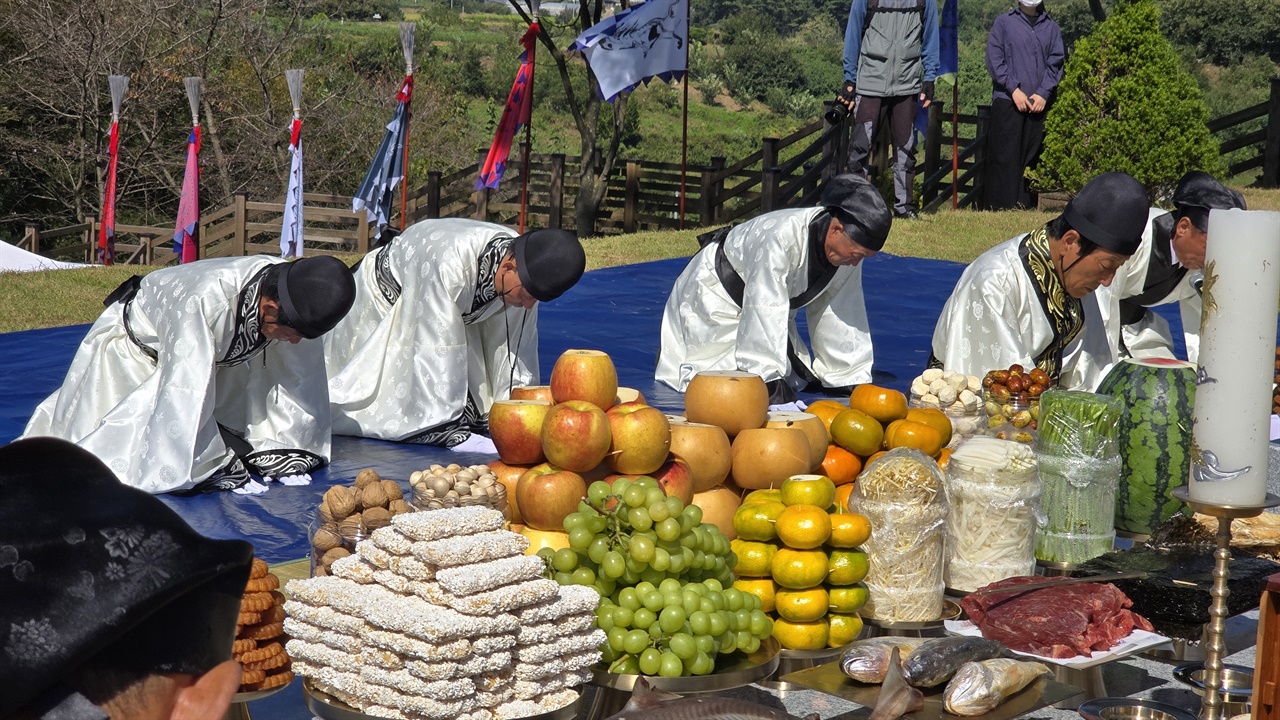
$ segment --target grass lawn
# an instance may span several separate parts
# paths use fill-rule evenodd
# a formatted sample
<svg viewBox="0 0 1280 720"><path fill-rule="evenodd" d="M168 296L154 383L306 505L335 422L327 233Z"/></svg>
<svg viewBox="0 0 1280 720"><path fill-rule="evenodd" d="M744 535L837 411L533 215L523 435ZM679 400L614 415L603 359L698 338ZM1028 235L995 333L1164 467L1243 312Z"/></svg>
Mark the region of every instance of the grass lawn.
<svg viewBox="0 0 1280 720"><path fill-rule="evenodd" d="M147 272L156 268L116 266L27 273L0 273L0 332L5 332L92 322L102 312L102 299L129 276ZM988 212L943 210L917 221L895 221L884 251L897 255L969 262L987 249L1011 237L1038 227L1053 217L1052 213L1033 211ZM663 231L592 238L584 241L589 270L690 255L697 250L696 235L706 231L705 227L682 231ZM1280 211L1280 190L1243 189L1250 209Z"/></svg>

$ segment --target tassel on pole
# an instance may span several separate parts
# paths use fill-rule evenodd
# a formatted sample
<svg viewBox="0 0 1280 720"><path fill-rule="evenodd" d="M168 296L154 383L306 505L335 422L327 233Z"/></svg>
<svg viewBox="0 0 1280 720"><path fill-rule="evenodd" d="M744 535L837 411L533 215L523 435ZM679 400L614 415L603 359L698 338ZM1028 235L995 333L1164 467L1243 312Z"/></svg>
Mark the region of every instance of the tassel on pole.
<svg viewBox="0 0 1280 720"><path fill-rule="evenodd" d="M129 80L128 76L122 75L109 75L108 80L109 84L113 110L112 115L113 122L118 122L121 108L124 98L127 92Z"/></svg>
<svg viewBox="0 0 1280 720"><path fill-rule="evenodd" d="M411 118L411 111L406 113L404 134L403 153L403 163L401 185L401 206L400 229L403 233L407 224L407 185L409 173L409 129ZM413 74L413 59L416 24L405 22L399 24L399 32L406 68L406 80L410 79Z"/></svg>
<svg viewBox="0 0 1280 720"><path fill-rule="evenodd" d="M301 69L290 69L285 72L289 93L291 98L294 118L300 118L300 112L304 71Z"/></svg>
<svg viewBox="0 0 1280 720"><path fill-rule="evenodd" d="M185 77L184 81L192 115L193 126L199 124L199 109L201 89L201 77Z"/></svg>
<svg viewBox="0 0 1280 720"><path fill-rule="evenodd" d="M399 32L401 44L406 66L406 75L411 75L413 71L413 59L415 39L416 27L415 23L404 22L399 24Z"/></svg>

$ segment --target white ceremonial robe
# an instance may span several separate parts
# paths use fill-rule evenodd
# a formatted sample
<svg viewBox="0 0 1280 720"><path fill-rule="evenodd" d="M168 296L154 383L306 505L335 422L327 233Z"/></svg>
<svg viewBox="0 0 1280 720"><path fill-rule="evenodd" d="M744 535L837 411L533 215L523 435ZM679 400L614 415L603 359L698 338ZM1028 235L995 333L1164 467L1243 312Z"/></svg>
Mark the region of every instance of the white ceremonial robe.
<svg viewBox="0 0 1280 720"><path fill-rule="evenodd" d="M1024 267L1020 249L1025 234L1004 242L983 253L966 268L940 314L932 339L933 355L945 369L982 377L988 371L1020 364L1029 369L1036 366L1035 359L1049 347L1055 336L1054 328L1039 299L1035 282ZM1080 334L1064 350L1059 386L1068 389L1092 391L1112 362L1096 298L1092 294L1082 299L1084 323Z"/></svg>
<svg viewBox="0 0 1280 720"><path fill-rule="evenodd" d="M710 370L739 370L759 375L767 382L784 379L793 390L803 390L807 381L788 358L788 340L805 371L829 387L842 387L871 381L873 351L862 286L862 266L838 267L828 285L804 305L812 351L804 343L795 321L798 310L791 307L791 300L809 289L809 224L824 208L773 211L732 228L723 241L725 256L744 284L743 304L740 308L723 286L716 270L717 243L709 244L694 255L675 283L664 310L656 379L682 392L697 373Z"/></svg>
<svg viewBox="0 0 1280 720"><path fill-rule="evenodd" d="M1138 322L1121 325L1121 300L1138 296L1144 293L1154 242L1153 221L1170 213L1158 208L1150 208L1148 222L1138 249L1118 270L1110 286L1098 289L1097 293L1109 343L1117 361L1125 357L1144 358L1153 357L1174 358L1172 330L1166 320L1149 309ZM1149 307L1178 302L1189 361L1197 362L1202 303L1200 294L1196 289L1196 283L1203 278L1203 271L1189 271L1167 295Z"/></svg>
<svg viewBox="0 0 1280 720"><path fill-rule="evenodd" d="M357 298L349 315L324 337L334 433L452 447L472 433L486 431L488 410L495 400L509 397L511 388L538 382L537 308L508 307L492 290L501 248L516 233L501 225L465 219L444 219L419 222L387 245L367 254L356 273Z"/></svg>
<svg viewBox="0 0 1280 720"><path fill-rule="evenodd" d="M273 476L310 472L328 462L330 447L329 407L324 375L323 345L317 340L303 340L296 345L267 341L258 330L258 287L263 271L281 259L256 256L208 260L156 271L143 278L137 293L128 303L115 302L95 321L74 357L62 386L38 406L22 437L55 436L75 443L99 457L126 484L154 493L200 489L229 489L249 479L244 467L222 440L219 424L245 439L254 451L244 460L252 471Z"/></svg>

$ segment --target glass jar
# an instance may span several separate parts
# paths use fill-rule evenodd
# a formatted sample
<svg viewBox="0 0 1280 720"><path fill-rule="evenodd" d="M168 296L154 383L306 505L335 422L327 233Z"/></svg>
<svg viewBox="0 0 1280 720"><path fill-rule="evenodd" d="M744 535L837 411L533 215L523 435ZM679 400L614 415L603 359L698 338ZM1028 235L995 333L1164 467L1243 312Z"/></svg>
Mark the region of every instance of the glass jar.
<svg viewBox="0 0 1280 720"><path fill-rule="evenodd" d="M465 468L455 465L443 467L437 465L427 470L415 472L409 477L413 493L411 503L416 510L433 510L456 507L483 506L500 511L506 519L510 520L510 510L506 486L497 480L496 474L486 465L478 465Z"/></svg>
<svg viewBox="0 0 1280 720"><path fill-rule="evenodd" d="M1032 398L1026 401L1016 398L1006 398L1002 402L994 397L988 389L983 396L983 408L987 417L985 434L1000 439L1011 440L1029 445L1034 442L1040 414L1040 402L1038 398Z"/></svg>
<svg viewBox="0 0 1280 720"><path fill-rule="evenodd" d="M985 434L987 430L987 414L983 402L974 403L971 409L967 408L961 403L954 403L946 407L941 408L937 405L926 403L914 397L909 401L909 407L915 409L940 409L952 423L952 439L946 447L955 449L966 440L977 435Z"/></svg>
<svg viewBox="0 0 1280 720"><path fill-rule="evenodd" d="M356 545L368 537L370 531L361 524L359 513L340 523L328 522L318 514L307 530L310 544L310 561L311 577L329 575L329 569L333 562L341 558L355 553Z"/></svg>
<svg viewBox="0 0 1280 720"><path fill-rule="evenodd" d="M1023 444L984 438L976 438L951 455L946 472L946 491L948 500L946 585L953 590L970 592L1006 578L1033 574L1035 567L1034 547L1040 507L1041 485L1038 475L1035 452Z"/></svg>

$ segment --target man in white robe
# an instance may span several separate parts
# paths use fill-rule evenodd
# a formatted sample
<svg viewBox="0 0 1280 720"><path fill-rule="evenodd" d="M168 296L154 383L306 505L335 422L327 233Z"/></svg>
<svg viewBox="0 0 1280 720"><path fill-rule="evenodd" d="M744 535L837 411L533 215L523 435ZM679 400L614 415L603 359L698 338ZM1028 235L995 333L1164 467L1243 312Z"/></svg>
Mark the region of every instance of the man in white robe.
<svg viewBox="0 0 1280 720"><path fill-rule="evenodd" d="M1116 272L1137 249L1147 218L1147 195L1141 183L1125 173L1113 172L1093 177L1067 205L1062 214L1042 228L1001 243L981 255L966 268L940 314L933 336L930 366L978 376L1016 364L1043 369L1055 383L1067 389L1093 390L1112 360L1094 290L1109 283Z"/></svg>
<svg viewBox="0 0 1280 720"><path fill-rule="evenodd" d="M307 474L329 462L330 445L329 412L322 343L315 341L351 308L355 288L346 265L332 257L309 258L290 263L267 255L207 260L160 270L129 280L108 297L106 310L91 327L73 359L62 386L38 406L22 437L50 436L72 441L100 458L124 483L153 493L231 489L250 481L250 472L265 476Z"/></svg>
<svg viewBox="0 0 1280 720"><path fill-rule="evenodd" d="M387 244L370 252L354 270L357 290L354 310L324 339L334 433L455 448L487 432L487 416L493 401L509 397L511 388L539 382L537 303L553 300L577 283L585 268L585 254L574 234L559 230L540 230L520 235L501 225L466 219L441 219L418 222Z"/></svg>
<svg viewBox="0 0 1280 720"><path fill-rule="evenodd" d="M834 177L823 190L820 207L776 211L699 237L702 247L677 278L664 310L656 379L682 392L697 373L712 370L740 370L761 376L769 386L771 405L793 402L798 391L846 393L851 386L871 380L873 351L863 292L861 262L882 249L893 219L879 192L861 176L847 174ZM805 308L812 351L805 345L794 320L799 310Z"/></svg>
<svg viewBox="0 0 1280 720"><path fill-rule="evenodd" d="M1153 311L1152 307L1178 302L1189 361L1197 362L1202 303L1199 287L1203 279L1209 212L1213 209L1246 209L1243 197L1204 172L1192 171L1183 176L1172 195L1173 212L1151 207L1148 223L1137 251L1120 269L1109 286L1098 291L1098 298L1112 350L1116 358L1174 357L1172 332L1167 322Z"/></svg>

